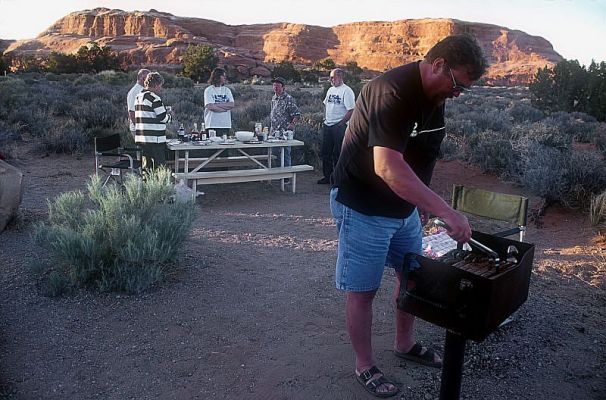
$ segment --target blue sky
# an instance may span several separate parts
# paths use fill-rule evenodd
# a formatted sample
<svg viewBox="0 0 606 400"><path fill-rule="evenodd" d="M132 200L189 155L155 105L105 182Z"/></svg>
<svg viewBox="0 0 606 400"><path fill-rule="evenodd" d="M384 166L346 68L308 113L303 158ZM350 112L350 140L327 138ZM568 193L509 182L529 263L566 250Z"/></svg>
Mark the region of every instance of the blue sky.
<svg viewBox="0 0 606 400"><path fill-rule="evenodd" d="M155 9L179 16L207 18L230 24L244 24L274 22L292 22L328 26L357 21L388 21L415 18L453 18L468 21L494 24L523 31L529 34L541 36L550 41L557 52L567 59L576 59L587 66L593 59L597 61L606 61L606 0L418 0L414 1L406 0L282 0L278 1L256 0L226 0L222 2L205 0L187 1L128 1L48 0L44 1L18 0L0 0L0 39L18 39L33 38L61 17L71 12L98 7L118 8L126 11Z"/></svg>

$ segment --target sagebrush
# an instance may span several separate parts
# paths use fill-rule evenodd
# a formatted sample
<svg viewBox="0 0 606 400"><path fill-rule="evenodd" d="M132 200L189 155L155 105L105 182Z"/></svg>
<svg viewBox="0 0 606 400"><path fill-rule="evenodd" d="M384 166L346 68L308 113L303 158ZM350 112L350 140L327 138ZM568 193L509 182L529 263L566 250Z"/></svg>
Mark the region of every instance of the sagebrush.
<svg viewBox="0 0 606 400"><path fill-rule="evenodd" d="M138 294L163 278L172 264L190 231L195 209L193 202L173 202L174 190L168 169L160 169L150 174L143 180L133 174L126 178L123 186L113 184L103 188L100 178L92 176L88 184L86 193L79 191L63 193L49 204L49 221L38 225L35 232L35 242L51 254L45 263L36 262L34 271L41 280L45 292L56 295L70 288L81 287L95 288L104 291L121 291Z"/></svg>

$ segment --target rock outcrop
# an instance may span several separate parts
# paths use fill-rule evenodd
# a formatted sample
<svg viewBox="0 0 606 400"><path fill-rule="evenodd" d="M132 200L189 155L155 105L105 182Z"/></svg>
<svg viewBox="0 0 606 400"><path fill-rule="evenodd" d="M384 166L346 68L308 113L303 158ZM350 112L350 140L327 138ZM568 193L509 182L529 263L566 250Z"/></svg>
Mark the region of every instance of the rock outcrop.
<svg viewBox="0 0 606 400"><path fill-rule="evenodd" d="M500 84L528 83L538 68L553 65L563 59L546 39L495 25L468 22L451 19L413 19L388 22L359 22L327 27L286 23L243 25L229 25L201 18L178 17L171 14L152 10L147 12L114 10L98 8L72 13L59 20L35 39L17 41L10 44L6 51L9 54L45 54L51 51L74 52L81 46L92 40L125 54L132 64L179 64L181 55L189 44L209 44L215 47L222 62L235 66L243 75L268 74L267 64L287 60L297 64L309 65L322 58L330 57L338 64L355 61L362 67L370 71L380 72L403 63L420 59L434 43L452 33L469 32L477 37L486 54L491 66L486 77L489 83Z"/></svg>

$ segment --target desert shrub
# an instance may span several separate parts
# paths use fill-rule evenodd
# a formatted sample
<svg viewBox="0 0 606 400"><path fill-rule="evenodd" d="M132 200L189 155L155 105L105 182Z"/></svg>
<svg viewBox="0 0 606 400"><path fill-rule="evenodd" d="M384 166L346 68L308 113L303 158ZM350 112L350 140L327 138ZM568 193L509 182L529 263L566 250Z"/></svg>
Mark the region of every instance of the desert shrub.
<svg viewBox="0 0 606 400"><path fill-rule="evenodd" d="M88 184L86 194L79 191L64 193L49 203L49 220L36 228L35 241L40 247L49 251L50 256L45 264L35 268L36 276L45 281L44 277L55 275L58 282L67 281L71 287L95 288L104 291L122 291L138 294L163 278L169 265L176 257L190 230L194 211L193 203L171 203L170 199L174 192L168 169L159 169L143 180L133 175L128 176L123 187L116 185L102 186L100 178L93 176ZM59 287L66 288L60 282Z"/></svg>
<svg viewBox="0 0 606 400"><path fill-rule="evenodd" d="M192 102L197 105L203 107L204 105L204 90L203 90L199 88L195 88L193 91L192 96ZM233 95L233 90L232 93Z"/></svg>
<svg viewBox="0 0 606 400"><path fill-rule="evenodd" d="M522 126L516 129L516 134L521 145L524 145L530 142L535 142L548 147L556 148L562 150L570 149L572 145L572 136L563 131L555 121L550 118L547 118L543 120L526 126Z"/></svg>
<svg viewBox="0 0 606 400"><path fill-rule="evenodd" d="M594 132L593 142L596 146L597 149L602 152L603 156L606 156L606 123L600 123L596 128Z"/></svg>
<svg viewBox="0 0 606 400"><path fill-rule="evenodd" d="M521 166L521 173L520 180L523 186L527 188L534 194L545 199L549 202L556 202L564 197L567 191L566 182L564 171L567 165L565 154L562 150L534 143L533 143L530 153L534 155L525 159L526 162Z"/></svg>
<svg viewBox="0 0 606 400"><path fill-rule="evenodd" d="M28 93L29 89L26 83L21 79L11 79L0 81L0 111L1 115L5 116L14 111L18 110L23 107L28 103Z"/></svg>
<svg viewBox="0 0 606 400"><path fill-rule="evenodd" d="M85 74L83 74L74 80L74 84L79 86L90 85L94 84L96 82L95 78L91 75Z"/></svg>
<svg viewBox="0 0 606 400"><path fill-rule="evenodd" d="M480 167L482 171L491 173L505 177L510 169L510 164L516 162L517 158L513 151L512 144L509 140L503 139L492 133L484 135L483 140L480 140L471 152L470 161Z"/></svg>
<svg viewBox="0 0 606 400"><path fill-rule="evenodd" d="M451 135L447 135L441 144L440 153L440 158L446 161L454 160L459 159L462 155L464 151L460 141L455 137Z"/></svg>
<svg viewBox="0 0 606 400"><path fill-rule="evenodd" d="M471 134L475 134L479 132L479 130L474 122L470 120L466 119L451 119L446 121L447 127L447 131L451 134L458 136L462 136Z"/></svg>
<svg viewBox="0 0 606 400"><path fill-rule="evenodd" d="M194 81L188 77L181 76L177 76L173 74L165 73L161 73L164 79L163 88L194 88Z"/></svg>
<svg viewBox="0 0 606 400"><path fill-rule="evenodd" d="M203 118L203 108L188 100L180 100L172 104L177 117L187 116L192 117L198 116L198 119Z"/></svg>
<svg viewBox="0 0 606 400"><path fill-rule="evenodd" d="M74 120L68 119L52 126L48 129L40 133L39 138L37 142L40 150L47 152L71 154L76 153L82 153L90 148L90 140L82 131Z"/></svg>
<svg viewBox="0 0 606 400"><path fill-rule="evenodd" d="M514 102L508 110L514 122L535 122L539 121L544 118L544 113L540 110L534 107L529 104L522 102Z"/></svg>
<svg viewBox="0 0 606 400"><path fill-rule="evenodd" d="M319 110L324 110L324 106L322 102L324 98L314 94L307 91L297 90L287 90L290 95L295 99L296 103L302 113L307 112L315 112Z"/></svg>
<svg viewBox="0 0 606 400"><path fill-rule="evenodd" d="M270 115L271 107L270 102L249 102L244 106L243 113L249 121L261 121Z"/></svg>
<svg viewBox="0 0 606 400"><path fill-rule="evenodd" d="M126 117L124 110L113 103L109 100L102 98L97 98L92 101L76 104L72 110L72 115L84 130L96 128L109 128L126 125L124 120Z"/></svg>
<svg viewBox="0 0 606 400"><path fill-rule="evenodd" d="M511 129L511 122L510 117L506 111L491 109L487 110L471 111L462 116L474 123L478 131L486 131L488 130L496 132L509 132Z"/></svg>
<svg viewBox="0 0 606 400"><path fill-rule="evenodd" d="M601 124L596 121L591 122L583 122L576 130L573 137L577 142L584 143L590 143L594 142L594 138Z"/></svg>
<svg viewBox="0 0 606 400"><path fill-rule="evenodd" d="M321 135L320 130L323 122L324 114L323 112L318 112L314 113L304 113L296 127L295 139L302 140L305 144L302 151L298 148L293 148L293 164L298 163L305 163L311 165L315 168L321 170Z"/></svg>
<svg viewBox="0 0 606 400"><path fill-rule="evenodd" d="M16 157L15 151L16 149L15 142L21 140L21 134L14 129L9 125L0 119L0 159L12 159Z"/></svg>
<svg viewBox="0 0 606 400"><path fill-rule="evenodd" d="M131 78L128 73L122 72L118 72L111 70L102 71L97 74L98 79L103 82L105 82L111 85L118 86L124 86L130 84L136 80Z"/></svg>
<svg viewBox="0 0 606 400"><path fill-rule="evenodd" d="M569 207L581 207L585 209L589 207L592 197L606 189L606 163L599 153L595 151L574 151L570 156L568 167L564 172L564 176L569 189L560 200L565 205Z"/></svg>
<svg viewBox="0 0 606 400"><path fill-rule="evenodd" d="M602 232L606 231L606 190L592 197L590 207L589 216L591 225L599 231Z"/></svg>
<svg viewBox="0 0 606 400"><path fill-rule="evenodd" d="M250 101L265 102L265 101L270 102L273 95L273 91L265 91L257 89L253 85L235 84L237 85L229 86L236 102L238 104Z"/></svg>

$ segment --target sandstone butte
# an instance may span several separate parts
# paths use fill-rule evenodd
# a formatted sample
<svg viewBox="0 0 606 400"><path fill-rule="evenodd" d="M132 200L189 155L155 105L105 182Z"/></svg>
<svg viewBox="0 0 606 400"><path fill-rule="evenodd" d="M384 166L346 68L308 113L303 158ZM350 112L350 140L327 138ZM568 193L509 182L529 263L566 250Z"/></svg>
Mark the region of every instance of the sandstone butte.
<svg viewBox="0 0 606 400"><path fill-rule="evenodd" d="M544 38L490 24L468 22L452 19L410 19L388 22L357 22L328 27L289 23L231 25L200 18L180 17L156 10L127 12L117 9L98 8L70 13L59 20L34 39L12 41L0 39L0 48L8 55L33 54L43 56L52 51L71 53L90 41L109 46L123 55L134 68L141 65L176 67L180 64L182 54L189 44L209 44L216 48L221 63L236 67L242 76L269 76L271 64L285 60L304 66L327 57L332 58L339 66L353 60L370 73L381 72L396 66L421 59L431 46L448 34L468 32L475 36L485 51L490 67L485 77L486 84L501 85L527 84L532 79L538 68L555 65L563 59Z"/></svg>

